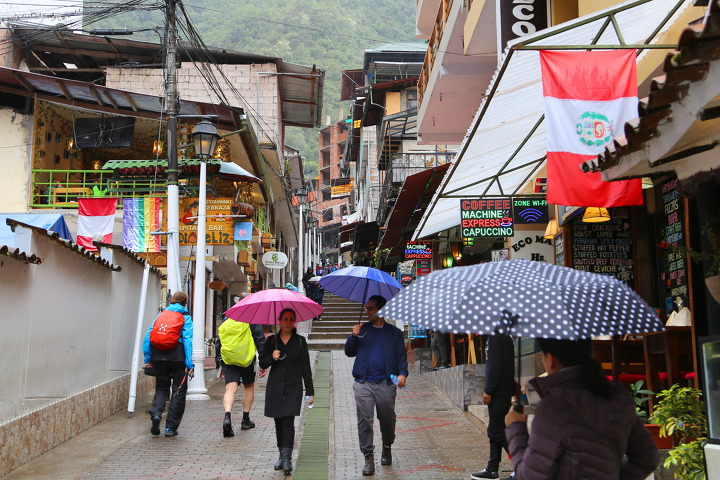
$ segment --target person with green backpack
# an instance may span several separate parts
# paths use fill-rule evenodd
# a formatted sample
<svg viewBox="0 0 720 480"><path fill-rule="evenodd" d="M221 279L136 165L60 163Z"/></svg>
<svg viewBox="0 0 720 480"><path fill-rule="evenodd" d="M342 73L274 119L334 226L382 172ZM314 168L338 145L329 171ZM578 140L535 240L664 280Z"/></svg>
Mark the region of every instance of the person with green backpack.
<svg viewBox="0 0 720 480"><path fill-rule="evenodd" d="M250 420L249 414L254 398L255 366L256 352L261 351L265 343L265 335L261 325L252 325L231 319L227 319L220 325L216 342L216 363L223 366L226 388L223 400L225 412L222 429L224 438L234 436L231 419L231 413L240 381L244 387L242 400L243 404L243 418L240 426L241 430L248 430L255 427L255 423ZM259 375L261 379L265 374L265 369L260 369Z"/></svg>

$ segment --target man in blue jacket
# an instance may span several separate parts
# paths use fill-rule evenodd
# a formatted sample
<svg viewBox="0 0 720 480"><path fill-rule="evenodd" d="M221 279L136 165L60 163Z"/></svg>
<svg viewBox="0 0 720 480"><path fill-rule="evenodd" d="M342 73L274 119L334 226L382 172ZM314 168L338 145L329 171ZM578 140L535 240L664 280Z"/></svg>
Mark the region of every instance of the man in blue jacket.
<svg viewBox="0 0 720 480"><path fill-rule="evenodd" d="M154 399L148 412L151 417L151 432L154 436L160 434L159 426L161 418L172 387L172 395L168 409L165 426L165 437L176 436L178 427L184 414L188 380L194 375L194 366L192 362L192 348L193 326L192 319L186 307L189 296L183 292L177 292L172 296L169 307L158 315L146 333L143 344L145 367L153 367L156 378L156 385ZM172 311L181 314L183 318L177 345L169 349L156 348L151 341L151 333L156 322L161 318L172 318ZM173 321L169 319L168 324Z"/></svg>
<svg viewBox="0 0 720 480"><path fill-rule="evenodd" d="M355 379L353 387L357 410L360 449L365 457L365 465L361 473L366 476L374 474L373 416L375 408L380 425L383 446L381 460L382 465L392 465L391 445L394 443L396 422L395 403L397 388L404 388L408 372L407 355L402 332L398 328L387 323L375 314L386 304L386 298L375 294L368 299L365 307L369 322L361 325L354 326L352 334L348 338L345 345L345 352L348 357L356 357L352 373ZM396 386L390 378L391 374L399 378Z"/></svg>

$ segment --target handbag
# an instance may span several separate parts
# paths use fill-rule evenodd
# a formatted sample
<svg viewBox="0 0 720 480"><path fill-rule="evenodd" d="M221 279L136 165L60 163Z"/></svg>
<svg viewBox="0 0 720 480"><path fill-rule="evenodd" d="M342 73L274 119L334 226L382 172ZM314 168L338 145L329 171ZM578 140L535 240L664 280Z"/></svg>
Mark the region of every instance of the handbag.
<svg viewBox="0 0 720 480"><path fill-rule="evenodd" d="M150 364L150 366L148 366L144 367L144 373L146 376L150 376L155 377L157 373L154 365Z"/></svg>

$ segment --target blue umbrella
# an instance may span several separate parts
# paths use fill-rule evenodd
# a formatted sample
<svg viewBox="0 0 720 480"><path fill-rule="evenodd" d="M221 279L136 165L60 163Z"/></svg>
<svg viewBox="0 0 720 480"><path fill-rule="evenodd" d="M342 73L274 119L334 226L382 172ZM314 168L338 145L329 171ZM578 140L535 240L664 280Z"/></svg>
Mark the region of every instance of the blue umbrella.
<svg viewBox="0 0 720 480"><path fill-rule="evenodd" d="M352 301L360 302L364 306L369 298L374 295L382 295L387 301L391 298L404 287L393 277L382 271L374 268L362 266L351 266L330 273L319 280L319 284L324 290ZM361 319L363 311L362 306L359 314Z"/></svg>
<svg viewBox="0 0 720 480"><path fill-rule="evenodd" d="M349 300L365 304L368 298L374 295L380 295L388 300L404 287L397 280L385 272L374 268L362 266L353 266L337 270L319 279L319 285L327 291Z"/></svg>

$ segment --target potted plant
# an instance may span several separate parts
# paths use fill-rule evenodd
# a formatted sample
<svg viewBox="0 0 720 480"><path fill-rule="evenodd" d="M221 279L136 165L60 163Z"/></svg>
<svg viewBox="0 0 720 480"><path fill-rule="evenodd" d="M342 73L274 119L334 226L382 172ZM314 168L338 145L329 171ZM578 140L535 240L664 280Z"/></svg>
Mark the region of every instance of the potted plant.
<svg viewBox="0 0 720 480"><path fill-rule="evenodd" d="M238 265L246 267L250 265L251 255L249 251L248 242L246 241L234 241L235 245L238 249L237 260Z"/></svg>
<svg viewBox="0 0 720 480"><path fill-rule="evenodd" d="M650 399L650 397L656 395L651 391L643 388L644 380L640 380L629 386L632 392L637 414L645 423L646 427L651 434L655 442L658 449L669 449L673 448L672 438L660 436L660 425L650 422L647 406L647 403Z"/></svg>
<svg viewBox="0 0 720 480"><path fill-rule="evenodd" d="M664 467L668 469L674 467L674 479L685 479L704 480L706 476L704 468L704 457L703 446L706 440L707 432L707 425L701 391L692 387L685 387L675 384L670 389L660 392L657 396L660 400L654 410L651 420L660 425L660 435L671 438L674 446L664 463Z"/></svg>

